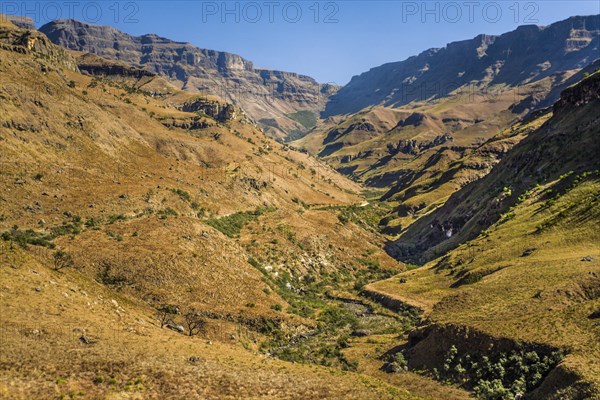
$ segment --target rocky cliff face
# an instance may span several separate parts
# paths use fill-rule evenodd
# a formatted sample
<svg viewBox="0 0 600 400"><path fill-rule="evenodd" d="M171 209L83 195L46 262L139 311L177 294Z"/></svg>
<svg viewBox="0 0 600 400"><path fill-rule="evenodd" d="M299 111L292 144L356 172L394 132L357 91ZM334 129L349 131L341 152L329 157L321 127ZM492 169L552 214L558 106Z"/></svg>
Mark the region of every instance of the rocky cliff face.
<svg viewBox="0 0 600 400"><path fill-rule="evenodd" d="M29 24L25 18L8 18L4 15L0 15L0 46L5 50L11 51L23 54L31 54L39 58L49 61L48 65L44 68L53 68L58 65L74 71L78 71L77 63L73 57L60 47L55 45L44 35L37 31L26 28Z"/></svg>
<svg viewBox="0 0 600 400"><path fill-rule="evenodd" d="M177 42L151 34L135 37L110 27L93 25L72 20L50 22L39 29L54 42L65 48L96 54L104 58L121 61L166 77L184 89L218 95L244 109L250 117L257 121L270 121L268 129L274 136L285 137L289 132L307 130L303 125L287 116L299 111L307 111L317 114L323 109L327 99L336 89L330 85L322 85L309 77L286 72L256 69L252 62L234 54L198 48L188 43Z"/></svg>
<svg viewBox="0 0 600 400"><path fill-rule="evenodd" d="M557 115L564 113L566 110L583 106L589 103L600 100L600 72L600 60L593 65L596 72L582 81L581 83L573 86L565 90L561 93L560 100L553 105L554 113Z"/></svg>
<svg viewBox="0 0 600 400"><path fill-rule="evenodd" d="M157 75L144 69L132 67L124 63L108 61L92 54L87 53L77 57L77 63L80 71L89 75L102 76L114 76L135 78L139 79L143 77L152 77Z"/></svg>
<svg viewBox="0 0 600 400"><path fill-rule="evenodd" d="M228 104L224 105L219 103L218 102L200 98L196 98L185 103L181 107L181 111L188 112L201 113L209 116L220 122L224 122L234 118L236 114L235 109L232 105Z"/></svg>
<svg viewBox="0 0 600 400"><path fill-rule="evenodd" d="M1 15L0 18L3 18L10 22L19 28L24 29L34 30L36 29L33 21L31 18L27 17L11 15Z"/></svg>
<svg viewBox="0 0 600 400"><path fill-rule="evenodd" d="M565 71L584 67L599 57L600 15L580 17L573 17L546 27L534 26L522 26L511 32L499 36L479 35L473 39L451 43L440 49L431 49L403 61L382 65L355 77L331 99L326 108L325 116L354 113L369 106L380 105L398 107L414 101L434 97L445 97L458 88L476 82L478 90L497 83L513 86L525 84Z"/></svg>

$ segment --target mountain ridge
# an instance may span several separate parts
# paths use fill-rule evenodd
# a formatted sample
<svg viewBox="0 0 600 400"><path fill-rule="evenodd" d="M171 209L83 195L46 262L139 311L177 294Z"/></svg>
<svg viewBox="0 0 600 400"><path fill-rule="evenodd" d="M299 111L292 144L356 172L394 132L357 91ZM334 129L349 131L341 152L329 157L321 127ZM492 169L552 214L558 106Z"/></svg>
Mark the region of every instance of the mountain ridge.
<svg viewBox="0 0 600 400"><path fill-rule="evenodd" d="M307 131L305 127L289 115L302 111L316 115L323 109L327 97L338 89L334 85L321 84L309 76L292 72L255 68L252 62L236 54L200 48L190 43L174 41L154 34L148 34L137 36L130 35L112 27L96 25L74 20L59 20L43 25L39 30L60 46L68 49L92 53L110 59L123 62L165 76L182 89L218 95L224 99L235 103L243 109L270 134L283 139L290 133Z"/></svg>
<svg viewBox="0 0 600 400"><path fill-rule="evenodd" d="M567 60L555 59L559 67L552 65L544 70L542 65L538 70L532 67L531 58L539 57L561 48L560 44L544 50L543 54L530 53L532 49L544 42L545 36L560 35L565 36L565 30L574 30L573 35L568 35L562 48L567 59L569 53L582 48L589 47L587 54L581 57L585 60L578 63L580 68L598 58L598 48L600 28L600 14L590 16L577 16L545 26L523 25L512 31L499 35L478 34L475 38L448 43L445 47L429 49L401 61L388 63L375 67L364 73L353 77L349 83L330 99L323 114L324 117L357 112L369 106L380 104L397 107L415 100L426 100L423 96L416 96L408 91L404 99L393 93L394 88L410 90L416 84L426 84L428 80L434 82L443 90L436 90L435 86L429 90L432 96L443 97L453 90L474 80L490 79L510 84L524 83L530 77L508 76L504 71L511 57L518 59L522 66L528 61L530 66L519 71L517 66L511 66L522 75L528 70L536 78L547 75L570 62ZM452 70L435 73L436 67L441 69L450 63ZM487 68L497 68L496 72L491 69L487 77L483 73ZM378 88L381 93L374 94L374 88ZM465 58L465 49L469 55ZM552 39L545 42L552 43Z"/></svg>

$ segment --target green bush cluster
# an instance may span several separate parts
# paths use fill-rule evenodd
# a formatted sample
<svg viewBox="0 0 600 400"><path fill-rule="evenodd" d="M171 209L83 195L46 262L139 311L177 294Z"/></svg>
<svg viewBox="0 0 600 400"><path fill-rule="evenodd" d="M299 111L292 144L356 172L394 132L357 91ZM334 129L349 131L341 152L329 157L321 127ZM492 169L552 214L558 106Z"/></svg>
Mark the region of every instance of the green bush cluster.
<svg viewBox="0 0 600 400"><path fill-rule="evenodd" d="M379 202L374 202L364 206L357 205L343 206L333 206L325 207L325 209L335 209L339 210L338 218L341 223L344 224L351 222L368 229L379 232L383 225L384 217L389 211L390 206L385 203Z"/></svg>
<svg viewBox="0 0 600 400"><path fill-rule="evenodd" d="M51 248L55 247L54 243L51 242L54 238L50 235L38 232L31 229L24 230L20 230L17 226L15 226L8 231L3 232L1 236L4 241L11 241L17 243L21 247L26 249L30 245L41 246Z"/></svg>
<svg viewBox="0 0 600 400"><path fill-rule="evenodd" d="M62 225L51 227L48 233L39 232L32 229L27 229L23 230L15 225L9 230L2 233L0 237L6 241L12 241L16 243L22 248L26 248L31 245L46 247L51 248L55 248L55 244L51 242L58 237L68 235L75 235L81 233L84 229L84 225L80 216L65 212L71 219L70 221L63 221Z"/></svg>
<svg viewBox="0 0 600 400"><path fill-rule="evenodd" d="M158 215L159 219L166 219L170 216L178 217L178 213L173 209L169 207L165 208L167 209L163 209L158 212Z"/></svg>
<svg viewBox="0 0 600 400"><path fill-rule="evenodd" d="M181 189L171 189L171 192L175 194L181 198L183 200L190 203L192 202L192 198L189 192L186 191Z"/></svg>
<svg viewBox="0 0 600 400"><path fill-rule="evenodd" d="M97 275L98 281L106 285L113 286L121 286L126 284L130 281L123 275L118 273L114 273L112 263L106 260L105 260L100 263L100 270Z"/></svg>
<svg viewBox="0 0 600 400"><path fill-rule="evenodd" d="M391 360L386 366L386 370L387 370L391 372L397 373L408 370L408 362L402 352L398 352L392 356Z"/></svg>
<svg viewBox="0 0 600 400"><path fill-rule="evenodd" d="M369 319L364 321L342 303L328 296L328 290L334 282L342 284L346 282L350 290L356 277L360 277L365 283L380 279L383 276L391 276L395 273L382 268L375 262L365 262L370 266L353 272L349 269L307 276L301 281L294 279L285 269L276 276L267 272L258 260L251 258L247 261L264 274L263 280L270 288L264 293L277 292L289 305L286 312L317 320L317 326L308 332L298 335L275 326L268 332L269 338L261 344L261 350L287 361L316 364L328 366L336 366L346 370L354 370L357 365L347 360L342 351L348 344L350 337L356 330L365 329L391 333L395 333L404 328L401 320L385 321ZM277 311L282 311L283 307L276 305L271 308Z"/></svg>
<svg viewBox="0 0 600 400"><path fill-rule="evenodd" d="M261 349L283 360L292 362L317 364L327 366L337 366L347 370L355 370L357 365L348 361L343 355L342 350L347 347L350 334L357 325L357 318L349 311L338 305L324 305L317 318L317 328L304 335L293 336L281 329L277 329L271 332L271 338L261 344Z"/></svg>
<svg viewBox="0 0 600 400"><path fill-rule="evenodd" d="M474 352L459 356L457 348L453 345L446 354L443 369L434 371L434 377L439 380L456 383L473 390L479 398L489 400L512 400L519 393L526 393L537 387L548 373L559 363L563 356L560 351L544 351L519 348L509 353L502 352L492 355L484 355Z"/></svg>
<svg viewBox="0 0 600 400"><path fill-rule="evenodd" d="M239 237L241 231L245 225L255 220L262 215L268 212L273 212L277 209L270 207L262 207L252 211L248 211L238 212L225 217L208 219L204 222L231 238Z"/></svg>
<svg viewBox="0 0 600 400"><path fill-rule="evenodd" d="M108 224L112 224L116 222L124 221L127 219L125 215L121 214L115 214L109 216L107 222Z"/></svg>

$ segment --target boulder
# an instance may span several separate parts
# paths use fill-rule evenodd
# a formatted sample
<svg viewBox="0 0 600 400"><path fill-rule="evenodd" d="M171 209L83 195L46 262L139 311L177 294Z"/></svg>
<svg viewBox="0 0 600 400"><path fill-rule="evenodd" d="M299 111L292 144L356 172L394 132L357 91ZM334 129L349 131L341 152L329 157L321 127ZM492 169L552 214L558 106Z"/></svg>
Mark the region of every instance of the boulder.
<svg viewBox="0 0 600 400"><path fill-rule="evenodd" d="M167 327L168 328L175 331L179 333L183 333L185 332L185 328L181 325L176 324L172 323L170 323L166 325Z"/></svg>

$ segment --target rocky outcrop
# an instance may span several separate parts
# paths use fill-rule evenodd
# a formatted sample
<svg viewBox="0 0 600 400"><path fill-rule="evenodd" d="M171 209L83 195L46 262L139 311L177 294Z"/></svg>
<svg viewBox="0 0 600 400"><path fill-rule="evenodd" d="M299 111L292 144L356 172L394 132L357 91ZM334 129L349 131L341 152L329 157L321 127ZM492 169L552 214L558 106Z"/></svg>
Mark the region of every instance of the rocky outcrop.
<svg viewBox="0 0 600 400"><path fill-rule="evenodd" d="M32 54L41 59L48 61L53 66L58 66L69 69L74 71L78 71L77 63L73 57L60 47L55 45L43 34L35 30L23 29L11 23L0 25L0 45L3 49L24 54ZM0 16L0 19L5 17Z"/></svg>
<svg viewBox="0 0 600 400"><path fill-rule="evenodd" d="M432 148L440 146L448 142L452 142L454 139L449 134L437 135L432 141L416 142L418 141L414 139L410 140L401 140L396 143L389 143L387 147L390 154L393 155L400 153L414 155L416 155L420 152Z"/></svg>
<svg viewBox="0 0 600 400"><path fill-rule="evenodd" d="M126 64L108 61L92 54L85 54L77 58L77 64L81 72L96 76L118 76L139 79L146 77L153 77L157 75L143 69L132 67Z"/></svg>
<svg viewBox="0 0 600 400"><path fill-rule="evenodd" d="M580 107L596 100L596 101L600 99L600 65L598 65L599 71L584 79L581 83L567 89L561 93L560 100L556 102L553 108L555 114L559 114L571 108Z"/></svg>
<svg viewBox="0 0 600 400"><path fill-rule="evenodd" d="M224 104L199 97L183 104L180 109L186 112L193 112L207 115L218 121L223 122L235 118L236 114L234 105L228 104Z"/></svg>
<svg viewBox="0 0 600 400"><path fill-rule="evenodd" d="M19 28L23 29L32 30L36 30L36 28L34 22L31 18L22 16L10 15L0 15L0 18L6 18L6 20L10 22Z"/></svg>
<svg viewBox="0 0 600 400"><path fill-rule="evenodd" d="M169 128L177 128L187 130L189 131L206 129L212 126L211 124L205 121L198 117L184 120L171 119L167 119L160 121L163 125Z"/></svg>
<svg viewBox="0 0 600 400"><path fill-rule="evenodd" d="M398 122L397 127L416 126L417 126L421 125L425 118L425 115L421 113L414 113L405 119Z"/></svg>

